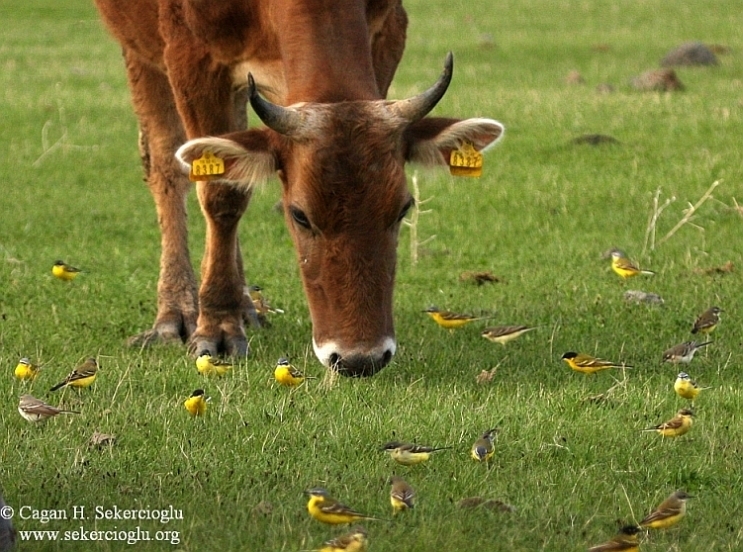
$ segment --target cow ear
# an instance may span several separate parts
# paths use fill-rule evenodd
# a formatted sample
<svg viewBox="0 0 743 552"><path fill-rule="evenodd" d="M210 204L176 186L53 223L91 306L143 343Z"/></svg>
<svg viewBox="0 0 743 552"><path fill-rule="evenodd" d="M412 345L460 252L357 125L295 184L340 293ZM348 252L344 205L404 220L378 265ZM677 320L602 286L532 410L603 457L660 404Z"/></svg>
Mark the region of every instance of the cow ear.
<svg viewBox="0 0 743 552"><path fill-rule="evenodd" d="M193 161L208 152L224 161L225 173L218 179L238 184L244 187L249 187L255 184L262 183L277 171L276 158L267 136L261 129L252 129L246 131L238 132L219 137L206 137L190 140L179 148L175 154L184 171L189 172Z"/></svg>
<svg viewBox="0 0 743 552"><path fill-rule="evenodd" d="M467 119L463 120L431 117L423 119L408 126L404 134L406 145L406 160L426 166L448 165L451 152L466 143L472 144L477 151L485 151L497 143L504 134L504 125L492 119L478 118Z"/></svg>

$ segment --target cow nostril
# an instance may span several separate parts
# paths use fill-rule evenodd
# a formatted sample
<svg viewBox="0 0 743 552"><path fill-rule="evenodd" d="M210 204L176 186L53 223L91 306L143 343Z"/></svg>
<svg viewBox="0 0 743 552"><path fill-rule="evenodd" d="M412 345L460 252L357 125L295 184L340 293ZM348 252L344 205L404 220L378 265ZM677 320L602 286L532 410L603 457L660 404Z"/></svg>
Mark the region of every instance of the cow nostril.
<svg viewBox="0 0 743 552"><path fill-rule="evenodd" d="M386 366L391 360L393 355L392 351L388 349L384 352L382 360L382 366Z"/></svg>
<svg viewBox="0 0 743 552"><path fill-rule="evenodd" d="M339 362L341 357L336 353L332 353L329 357L329 363L331 368L336 368Z"/></svg>

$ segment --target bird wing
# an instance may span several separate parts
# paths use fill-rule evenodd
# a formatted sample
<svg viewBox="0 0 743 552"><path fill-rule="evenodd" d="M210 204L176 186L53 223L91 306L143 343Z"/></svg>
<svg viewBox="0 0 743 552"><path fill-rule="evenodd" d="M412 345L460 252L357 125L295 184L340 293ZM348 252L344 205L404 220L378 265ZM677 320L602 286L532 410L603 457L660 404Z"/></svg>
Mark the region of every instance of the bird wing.
<svg viewBox="0 0 743 552"><path fill-rule="evenodd" d="M682 417L678 416L670 420L665 422L658 425L655 429L662 430L667 430L678 429L682 426L684 421Z"/></svg>
<svg viewBox="0 0 743 552"><path fill-rule="evenodd" d="M353 515L354 516L367 517L362 514L339 502L333 499L326 499L323 504L319 505L319 509L323 512L327 514Z"/></svg>

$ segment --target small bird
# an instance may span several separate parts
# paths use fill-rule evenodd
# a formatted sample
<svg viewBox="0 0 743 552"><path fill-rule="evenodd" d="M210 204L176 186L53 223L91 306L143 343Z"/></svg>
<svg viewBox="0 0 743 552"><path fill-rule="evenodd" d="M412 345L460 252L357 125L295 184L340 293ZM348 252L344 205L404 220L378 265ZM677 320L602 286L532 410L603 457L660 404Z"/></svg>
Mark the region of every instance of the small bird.
<svg viewBox="0 0 743 552"><path fill-rule="evenodd" d="M54 391L65 386L70 386L80 388L85 388L90 386L95 380L97 376L98 366L97 361L91 357L86 360L85 362L78 366L61 382L52 387L49 392Z"/></svg>
<svg viewBox="0 0 743 552"><path fill-rule="evenodd" d="M709 334L715 330L720 320L720 313L723 313L722 309L716 306L713 306L701 314L696 320L691 330L692 334L702 333L703 334Z"/></svg>
<svg viewBox="0 0 743 552"><path fill-rule="evenodd" d="M396 441L392 441L383 445L381 450L387 451L395 461L403 465L409 466L418 464L429 460L433 452L450 449L453 448L449 446L443 447L434 447L409 443L404 443Z"/></svg>
<svg viewBox="0 0 743 552"><path fill-rule="evenodd" d="M349 532L339 537L325 542L322 548L319 549L318 552L366 552L368 548L367 531L362 527L355 527Z"/></svg>
<svg viewBox="0 0 743 552"><path fill-rule="evenodd" d="M298 369L291 365L286 358L283 357L278 359L274 374L274 378L279 384L290 387L295 387L301 384L307 379L317 379L313 377L305 375Z"/></svg>
<svg viewBox="0 0 743 552"><path fill-rule="evenodd" d="M29 394L25 394L20 397L18 409L21 416L29 422L34 423L45 420L62 413L67 413L80 414L76 411L57 408L38 399Z"/></svg>
<svg viewBox="0 0 743 552"><path fill-rule="evenodd" d="M52 274L59 279L66 281L70 281L74 280L81 271L81 270L73 266L67 264L61 260L56 260L52 268Z"/></svg>
<svg viewBox="0 0 743 552"><path fill-rule="evenodd" d="M675 417L667 421L650 428L646 429L642 431L655 431L663 437L677 437L686 434L691 428L693 423L692 419L694 415L692 410L684 408L678 411Z"/></svg>
<svg viewBox="0 0 743 552"><path fill-rule="evenodd" d="M309 496L307 507L308 513L315 519L323 523L332 525L349 524L363 519L370 520L379 520L379 518L373 517L356 511L332 498L326 489L317 487L305 491L305 495Z"/></svg>
<svg viewBox="0 0 743 552"><path fill-rule="evenodd" d="M471 449L471 457L478 462L488 462L494 453L494 438L499 428L494 428L483 433L481 437L475 441Z"/></svg>
<svg viewBox="0 0 743 552"><path fill-rule="evenodd" d="M632 369L633 366L623 364L619 364L590 356L586 354L573 352L565 352L561 358L574 370L586 374L593 374L600 371L612 368Z"/></svg>
<svg viewBox="0 0 743 552"><path fill-rule="evenodd" d="M221 376L226 374L229 370L233 368L233 363L213 357L210 352L211 351L206 350L200 353L196 360L196 365L198 370L202 375L209 376L214 375Z"/></svg>
<svg viewBox="0 0 743 552"><path fill-rule="evenodd" d="M667 528L677 523L686 513L686 501L690 498L694 498L683 490L678 490L673 493L665 500L651 513L642 520L638 525L643 528L660 529Z"/></svg>
<svg viewBox="0 0 743 552"><path fill-rule="evenodd" d="M21 380L34 380L37 376L42 366L33 364L28 358L24 357L19 360L18 364L15 368L14 373L15 377Z"/></svg>
<svg viewBox="0 0 743 552"><path fill-rule="evenodd" d="M393 511L393 516L404 510L414 508L413 500L415 493L411 486L401 477L395 475L389 478L389 483L391 484L390 495L390 501Z"/></svg>
<svg viewBox="0 0 743 552"><path fill-rule="evenodd" d="M251 285L248 289L249 295L253 304L257 314L265 319L266 314L282 314L285 312L281 309L272 307L263 294L263 289L257 285Z"/></svg>
<svg viewBox="0 0 743 552"><path fill-rule="evenodd" d="M662 361L676 364L681 363L687 364L691 362L697 350L712 343L712 341L709 341L701 343L694 341L688 341L674 346L666 350L663 354Z"/></svg>
<svg viewBox="0 0 743 552"><path fill-rule="evenodd" d="M492 342L499 343L504 346L509 342L516 339L527 332L537 329L534 327L529 327L522 325L514 325L512 326L500 326L487 328L480 334L485 338Z"/></svg>
<svg viewBox="0 0 743 552"><path fill-rule="evenodd" d="M628 525L621 528L615 537L604 543L589 548L588 552L639 552L639 541L638 534L641 530L638 526L632 525Z"/></svg>
<svg viewBox="0 0 743 552"><path fill-rule="evenodd" d="M692 380L688 374L684 372L680 372L677 377L674 384L674 389L677 395L681 397L693 401L698 396L701 391L711 389L711 387L699 387L696 382Z"/></svg>
<svg viewBox="0 0 743 552"><path fill-rule="evenodd" d="M615 273L624 278L636 276L640 274L651 275L655 274L653 271L640 269L637 265L627 258L623 252L615 249L611 254L612 262L611 266Z"/></svg>
<svg viewBox="0 0 743 552"><path fill-rule="evenodd" d="M184 406L189 413L194 417L199 416L203 416L206 412L210 397L206 397L204 389L196 389L189 398L184 401Z"/></svg>
<svg viewBox="0 0 743 552"><path fill-rule="evenodd" d="M428 314L439 326L450 330L461 327L471 322L487 319L487 317L477 317L467 314L456 313L449 311L443 311L435 306L429 306L424 312Z"/></svg>

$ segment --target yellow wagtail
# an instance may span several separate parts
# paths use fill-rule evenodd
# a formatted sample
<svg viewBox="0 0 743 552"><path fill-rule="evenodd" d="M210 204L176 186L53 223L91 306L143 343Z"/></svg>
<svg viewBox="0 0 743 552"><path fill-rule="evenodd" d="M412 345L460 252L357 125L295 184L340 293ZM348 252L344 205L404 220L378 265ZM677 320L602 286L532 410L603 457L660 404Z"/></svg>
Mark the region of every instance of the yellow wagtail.
<svg viewBox="0 0 743 552"><path fill-rule="evenodd" d="M332 498L326 489L317 487L304 491L309 498L307 505L308 513L315 519L323 523L332 525L347 524L353 523L360 520L379 520L379 518L360 513Z"/></svg>
<svg viewBox="0 0 743 552"><path fill-rule="evenodd" d="M21 416L29 422L34 423L45 420L62 413L70 413L79 414L79 412L65 409L61 409L48 404L36 398L29 394L25 394L20 397L18 409Z"/></svg>
<svg viewBox="0 0 743 552"><path fill-rule="evenodd" d="M350 532L331 540L325 542L322 548L319 549L318 552L366 552L368 547L367 532L363 527L355 527Z"/></svg>
<svg viewBox="0 0 743 552"><path fill-rule="evenodd" d="M646 429L642 431L655 431L664 437L677 437L686 434L691 428L693 423L692 419L694 415L691 409L684 408L678 411L675 417L667 421L650 428Z"/></svg>
<svg viewBox="0 0 743 552"><path fill-rule="evenodd" d="M720 313L723 313L722 309L716 306L713 306L701 314L696 320L692 328L691 333L694 334L700 333L704 334L708 334L714 331L719 323L720 319Z"/></svg>
<svg viewBox="0 0 743 552"><path fill-rule="evenodd" d="M52 387L49 391L53 391L66 386L81 388L89 387L95 380L97 376L98 366L95 358L90 357L85 362L78 366L61 382Z"/></svg>
<svg viewBox="0 0 743 552"><path fill-rule="evenodd" d="M471 457L478 462L486 462L490 460L494 454L494 440L495 436L498 431L498 428L494 428L483 433L481 437L474 442L471 449Z"/></svg>
<svg viewBox="0 0 743 552"><path fill-rule="evenodd" d="M632 525L628 525L621 528L615 537L604 543L589 548L588 552L639 552L639 541L638 534L641 530L638 526Z"/></svg>
<svg viewBox="0 0 743 552"><path fill-rule="evenodd" d="M263 289L257 285L251 285L248 289L251 300L258 315L263 317L267 314L282 314L285 312L281 309L275 308L271 306L263 294Z"/></svg>
<svg viewBox="0 0 743 552"><path fill-rule="evenodd" d="M653 271L641 269L626 256L622 251L616 249L611 252L612 263L611 265L614 272L623 278L627 278L639 275L639 274L652 275L656 274Z"/></svg>
<svg viewBox="0 0 743 552"><path fill-rule="evenodd" d="M665 500L651 513L642 520L639 524L640 527L654 529L665 529L677 523L686 514L686 501L692 497L683 490L678 490L673 493Z"/></svg>
<svg viewBox="0 0 743 552"><path fill-rule="evenodd" d="M449 446L443 447L434 447L409 443L405 443L397 441L392 441L383 445L381 450L387 451L395 461L403 465L409 466L428 461L433 452L450 449L453 448Z"/></svg>
<svg viewBox="0 0 743 552"><path fill-rule="evenodd" d="M414 506L413 500L415 495L413 488L401 477L395 475L389 478L389 483L391 484L390 495L390 501L393 511L393 516L404 510L408 509L412 509Z"/></svg>
<svg viewBox="0 0 743 552"><path fill-rule="evenodd" d="M66 281L74 280L81 271L81 270L73 266L67 264L61 260L56 260L52 268L52 274L59 279Z"/></svg>
<svg viewBox="0 0 743 552"><path fill-rule="evenodd" d="M28 358L24 357L19 360L14 372L15 377L21 380L34 380L37 376L42 366L33 364Z"/></svg>
<svg viewBox="0 0 743 552"><path fill-rule="evenodd" d="M701 343L694 341L688 341L674 346L666 350L663 354L662 361L676 364L681 363L687 364L691 362L697 350L712 343L712 341L709 341Z"/></svg>
<svg viewBox="0 0 743 552"><path fill-rule="evenodd" d="M210 397L206 397L204 389L196 389L184 402L185 409L194 417L199 416L203 416L206 412Z"/></svg>
<svg viewBox="0 0 743 552"><path fill-rule="evenodd" d="M294 387L298 386L307 379L315 379L314 377L306 375L289 363L289 361L283 357L278 359L274 373L274 377L277 382L283 386Z"/></svg>
<svg viewBox="0 0 743 552"><path fill-rule="evenodd" d="M681 397L693 401L698 396L701 391L711 389L711 387L699 387L697 383L691 379L689 375L684 372L680 372L677 377L674 383L674 389L677 395Z"/></svg>
<svg viewBox="0 0 743 552"><path fill-rule="evenodd" d="M487 319L487 317L477 317L472 315L452 312L450 311L444 311L435 306L429 306L424 312L428 314L439 326L450 330L461 327L471 322Z"/></svg>
<svg viewBox="0 0 743 552"><path fill-rule="evenodd" d="M196 365L199 372L203 375L208 376L215 375L220 376L224 375L233 368L233 364L231 362L214 357L211 355L210 351L206 350L200 353L196 360Z"/></svg>
<svg viewBox="0 0 743 552"><path fill-rule="evenodd" d="M522 325L513 325L511 326L500 326L487 328L480 334L485 338L492 342L499 343L504 346L509 342L516 339L527 332L537 329L534 327L529 327Z"/></svg>
<svg viewBox="0 0 743 552"><path fill-rule="evenodd" d="M619 364L590 356L586 354L573 352L571 351L564 354L561 358L574 370L586 374L593 374L600 371L612 368L632 369L633 366L623 364Z"/></svg>

